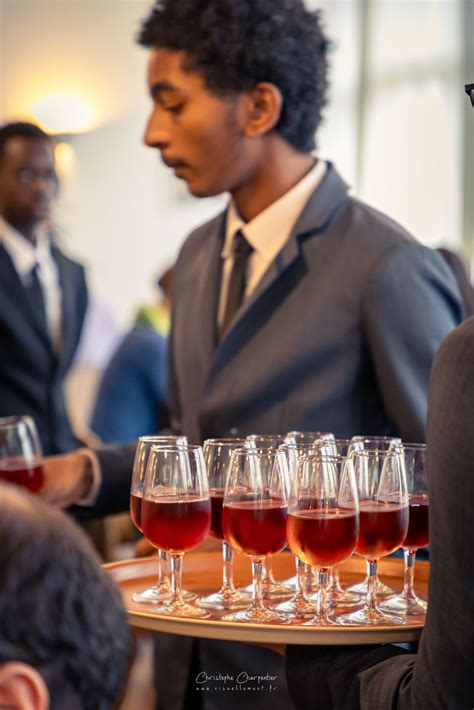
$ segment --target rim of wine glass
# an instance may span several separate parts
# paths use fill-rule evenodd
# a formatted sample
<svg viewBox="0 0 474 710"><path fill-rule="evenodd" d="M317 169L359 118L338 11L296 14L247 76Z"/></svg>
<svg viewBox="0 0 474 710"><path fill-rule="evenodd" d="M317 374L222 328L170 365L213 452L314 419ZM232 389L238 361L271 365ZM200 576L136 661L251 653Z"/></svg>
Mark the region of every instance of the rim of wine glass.
<svg viewBox="0 0 474 710"><path fill-rule="evenodd" d="M264 456L280 454L284 456L285 452L282 447L284 445L279 445L275 447L263 447L253 446L255 447L246 446L240 447L233 450L232 454L236 453L242 456L252 454L253 456L257 455Z"/></svg>
<svg viewBox="0 0 474 710"><path fill-rule="evenodd" d="M341 463L345 462L352 461L352 454L346 456L340 455L328 454L317 452L312 453L302 453L299 459L303 459L306 461L312 461L310 460L328 462Z"/></svg>
<svg viewBox="0 0 474 710"><path fill-rule="evenodd" d="M415 450L426 451L427 449L427 444L423 443L403 443L403 450Z"/></svg>
<svg viewBox="0 0 474 710"><path fill-rule="evenodd" d="M230 446L235 445L236 442L240 442L244 443L248 440L244 437L226 437L222 438L213 438L204 440L203 445L203 449L205 445L215 446L219 445L226 446ZM236 448L245 448L240 446Z"/></svg>
<svg viewBox="0 0 474 710"><path fill-rule="evenodd" d="M170 442L183 440L187 442L187 437L184 435L146 435L138 437L138 442L147 442L156 440L157 441L161 440L166 441L170 441Z"/></svg>
<svg viewBox="0 0 474 710"><path fill-rule="evenodd" d="M372 441L370 442L377 441L388 442L403 443L401 437L389 436L355 435L350 439L354 442L361 441Z"/></svg>
<svg viewBox="0 0 474 710"><path fill-rule="evenodd" d="M29 415L12 415L12 416L0 418L0 429L7 429L12 428L19 424L19 423L23 423L34 426L34 422L33 418Z"/></svg>
<svg viewBox="0 0 474 710"><path fill-rule="evenodd" d="M187 452L191 452L201 450L202 452L202 446L194 444L188 444L184 447L178 445L156 444L151 446L151 451L155 450L158 451L164 451L181 452L179 453Z"/></svg>

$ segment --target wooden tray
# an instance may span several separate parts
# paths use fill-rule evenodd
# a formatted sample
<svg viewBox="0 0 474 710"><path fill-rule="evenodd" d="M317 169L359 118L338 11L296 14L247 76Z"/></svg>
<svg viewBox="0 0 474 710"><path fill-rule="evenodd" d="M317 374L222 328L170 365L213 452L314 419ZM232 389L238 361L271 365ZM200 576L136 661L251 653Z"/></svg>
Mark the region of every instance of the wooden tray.
<svg viewBox="0 0 474 710"><path fill-rule="evenodd" d="M155 583L157 574L157 557L146 557L103 565L121 589L131 625L138 628L188 636L256 643L327 645L375 644L414 641L419 639L423 626L423 620L418 618L412 623L400 626L311 628L299 625L259 624L228 622L220 620L223 612L215 612L207 619L181 618L153 613L153 606L134 603L131 599L132 594L143 590ZM183 587L202 596L219 589L222 579L222 556L215 552L197 553L185 555L183 566ZM398 590L402 588L403 560L392 558L381 561L379 568L381 579ZM341 579L344 586L362 580L365 573L365 563L361 558L353 557L341 565ZM294 557L288 553L282 553L271 559L276 579L282 580L293 576L295 572ZM234 575L236 586L243 586L251 582L250 561L243 556L235 554ZM428 584L429 562L417 562L415 570L417 592L426 598Z"/></svg>

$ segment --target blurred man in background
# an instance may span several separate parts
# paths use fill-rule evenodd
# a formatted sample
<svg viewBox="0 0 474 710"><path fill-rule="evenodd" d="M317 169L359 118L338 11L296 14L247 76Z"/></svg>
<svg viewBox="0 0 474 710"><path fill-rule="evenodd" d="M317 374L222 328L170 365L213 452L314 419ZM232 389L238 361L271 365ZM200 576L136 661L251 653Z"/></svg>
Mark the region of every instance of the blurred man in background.
<svg viewBox="0 0 474 710"><path fill-rule="evenodd" d="M58 187L52 144L48 135L35 125L27 123L11 123L0 128L0 416L31 414L37 426L44 453L53 454L77 448L79 442L72 431L65 406L63 383L78 345L88 300L84 268L64 255L54 242L51 233L51 209Z"/></svg>

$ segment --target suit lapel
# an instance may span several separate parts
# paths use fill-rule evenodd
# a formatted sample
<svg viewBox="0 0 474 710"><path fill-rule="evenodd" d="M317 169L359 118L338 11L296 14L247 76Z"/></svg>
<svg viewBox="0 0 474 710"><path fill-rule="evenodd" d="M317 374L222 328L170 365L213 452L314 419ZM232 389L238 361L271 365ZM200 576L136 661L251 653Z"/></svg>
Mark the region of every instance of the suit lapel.
<svg viewBox="0 0 474 710"><path fill-rule="evenodd" d="M0 244L0 274L1 272L0 289L8 299L11 305L21 311L21 320L26 319L33 328L49 347L49 339L48 334L41 326L31 306L26 292L22 282L14 266L12 259L2 244Z"/></svg>
<svg viewBox="0 0 474 710"><path fill-rule="evenodd" d="M196 329L194 342L198 344L200 356L204 364L205 369L209 370L216 350L217 336L217 313L221 279L221 255L226 217L226 211L218 216L213 225L213 229L208 238L209 248L202 251L195 263L196 285L194 294L195 302L199 304L200 313L194 324Z"/></svg>
<svg viewBox="0 0 474 710"><path fill-rule="evenodd" d="M301 243L304 239L324 232L341 203L347 199L347 186L337 173L332 164L328 162L328 169L322 182L311 196L295 225L287 242L282 250L270 265L250 297L236 314L221 344L223 347L228 338L234 339L234 330L238 329L239 323L248 319L252 314L257 304L262 297L285 273L289 268L301 256Z"/></svg>

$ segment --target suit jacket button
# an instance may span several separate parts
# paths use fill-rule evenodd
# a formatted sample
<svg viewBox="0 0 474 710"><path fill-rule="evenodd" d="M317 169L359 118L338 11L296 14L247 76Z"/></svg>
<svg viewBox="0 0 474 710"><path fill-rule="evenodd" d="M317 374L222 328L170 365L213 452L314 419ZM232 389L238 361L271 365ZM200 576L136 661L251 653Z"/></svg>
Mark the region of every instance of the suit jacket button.
<svg viewBox="0 0 474 710"><path fill-rule="evenodd" d="M231 427L229 430L229 434L232 436L236 436L238 433L238 429L235 427Z"/></svg>

